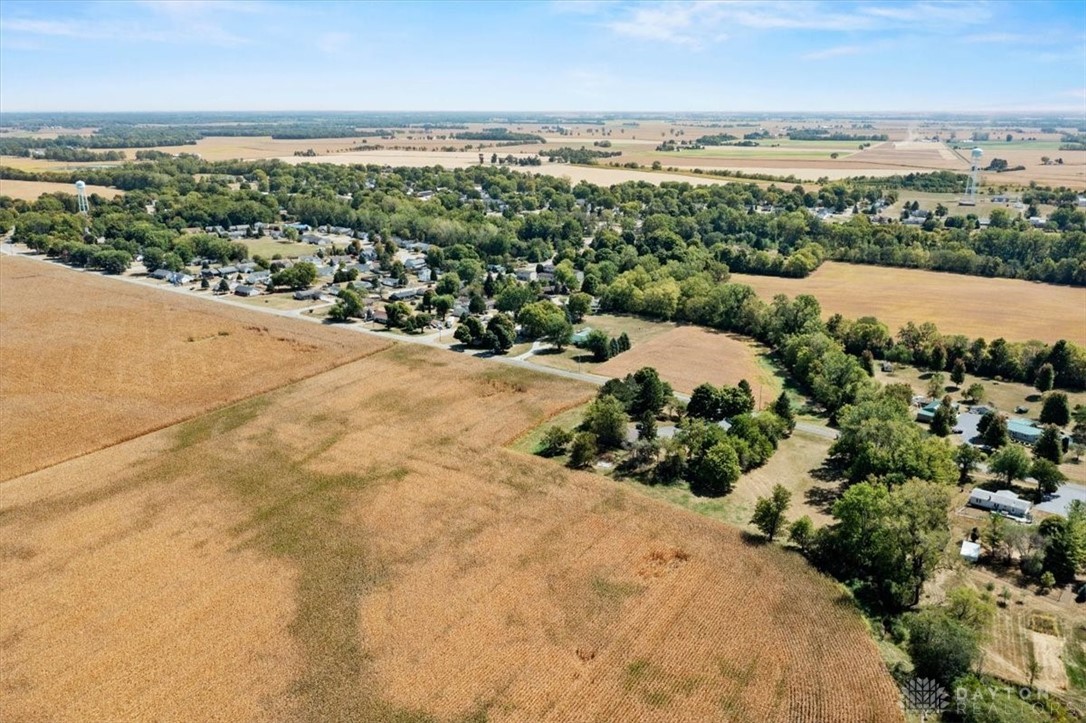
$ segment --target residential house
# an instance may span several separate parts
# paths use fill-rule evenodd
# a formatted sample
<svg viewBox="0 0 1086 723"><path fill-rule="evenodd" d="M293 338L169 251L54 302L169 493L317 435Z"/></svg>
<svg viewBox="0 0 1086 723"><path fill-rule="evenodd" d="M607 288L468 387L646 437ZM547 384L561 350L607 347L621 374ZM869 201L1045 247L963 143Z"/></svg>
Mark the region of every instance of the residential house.
<svg viewBox="0 0 1086 723"><path fill-rule="evenodd" d="M261 293L260 290L253 286L249 285L240 284L234 288L235 295L247 297L257 296Z"/></svg>
<svg viewBox="0 0 1086 723"><path fill-rule="evenodd" d="M394 301L400 301L414 298L421 295L424 291L424 289L418 287L401 289L393 292L389 296L389 298Z"/></svg>
<svg viewBox="0 0 1086 723"><path fill-rule="evenodd" d="M1001 490L994 492L977 488L971 492L967 503L971 506L996 512L1015 519L1029 520L1032 504L1026 500L1020 498L1010 490Z"/></svg>

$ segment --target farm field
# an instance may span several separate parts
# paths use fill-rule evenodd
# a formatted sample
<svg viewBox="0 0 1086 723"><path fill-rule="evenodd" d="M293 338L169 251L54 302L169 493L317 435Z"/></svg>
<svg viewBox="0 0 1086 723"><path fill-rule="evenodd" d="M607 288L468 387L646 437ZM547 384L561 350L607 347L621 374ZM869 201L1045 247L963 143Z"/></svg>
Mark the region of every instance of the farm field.
<svg viewBox="0 0 1086 723"><path fill-rule="evenodd" d="M6 640L0 699L7 716L68 720L233 718L282 720L387 719L591 720L615 716L630 720L901 721L897 692L862 621L833 584L785 549L744 543L739 531L500 445L592 395L591 387L428 348L401 345L122 444L4 483L0 533L6 563L0 569L0 639Z"/></svg>
<svg viewBox="0 0 1086 723"><path fill-rule="evenodd" d="M1051 343L1062 338L1081 345L1086 343L1086 289L1037 283L1020 280L976 277L921 270L870 266L833 262L826 262L805 280L732 273L731 281L749 285L767 302L776 294L811 294L820 301L825 319L836 312L852 319L871 314L888 325L893 333L909 321L933 321L943 334L959 334L991 340L1000 337L1013 341L1039 340Z"/></svg>
<svg viewBox="0 0 1086 723"><path fill-rule="evenodd" d="M757 409L769 404L781 393L781 382L762 359L767 351L748 339L698 326L679 326L639 344L635 341L631 349L596 367L593 373L620 378L647 365L657 369L663 379L671 383L676 391L687 394L703 382L734 385L745 378L753 387Z"/></svg>
<svg viewBox="0 0 1086 723"><path fill-rule="evenodd" d="M73 184L41 181L25 181L2 179L0 183L0 196L8 196L12 198L32 201L44 194L60 192L75 196L75 188ZM88 196L96 194L106 198L112 198L121 194L121 190L103 186L87 185L86 189Z"/></svg>
<svg viewBox="0 0 1086 723"><path fill-rule="evenodd" d="M0 358L0 449L4 450L0 479L6 479L143 434L193 415L327 369L382 348L383 341L263 315L255 317L247 313L39 261L3 255L0 259L3 337Z"/></svg>

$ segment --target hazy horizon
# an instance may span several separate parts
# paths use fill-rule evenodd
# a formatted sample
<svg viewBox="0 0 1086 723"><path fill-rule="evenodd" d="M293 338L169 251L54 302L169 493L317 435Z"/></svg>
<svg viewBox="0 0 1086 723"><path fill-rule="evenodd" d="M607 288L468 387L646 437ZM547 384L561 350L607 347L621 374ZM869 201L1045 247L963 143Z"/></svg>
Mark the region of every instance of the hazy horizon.
<svg viewBox="0 0 1086 723"><path fill-rule="evenodd" d="M1086 114L1086 2L761 2L290 3L254 1L223 3L204 0L117 3L73 2L34 3L11 0L0 5L0 108L5 112L273 112L355 108L362 112L542 112L679 113L1027 114Z"/></svg>

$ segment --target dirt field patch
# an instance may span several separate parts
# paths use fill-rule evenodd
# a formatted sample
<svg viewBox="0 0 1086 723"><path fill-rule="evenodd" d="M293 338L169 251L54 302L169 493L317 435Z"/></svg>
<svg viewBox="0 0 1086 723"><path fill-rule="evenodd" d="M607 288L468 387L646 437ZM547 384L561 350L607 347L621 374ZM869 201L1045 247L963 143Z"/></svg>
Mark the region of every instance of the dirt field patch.
<svg viewBox="0 0 1086 723"><path fill-rule="evenodd" d="M0 196L9 196L15 199L32 201L47 193L61 192L74 196L76 192L73 184L38 181L23 181L2 179L0 183ZM120 190L103 186L87 185L86 190L88 196L96 194L106 198L112 198L121 194Z"/></svg>
<svg viewBox="0 0 1086 723"><path fill-rule="evenodd" d="M0 448L4 451L0 479L8 479L175 422L195 414L325 370L383 347L381 340L263 314L256 315L35 260L4 256L0 261L2 344L0 355Z"/></svg>
<svg viewBox="0 0 1086 723"><path fill-rule="evenodd" d="M799 294L811 294L820 301L825 319L836 312L852 319L871 314L887 324L894 333L908 321L933 321L944 334L959 334L991 340L1001 336L1013 342L1036 339L1050 343L1062 338L1081 345L1086 342L1086 289L1037 283L1020 280L977 277L912 269L903 269L827 262L804 280L733 273L731 281L749 285L766 301L781 293L793 297Z"/></svg>
<svg viewBox="0 0 1086 723"><path fill-rule="evenodd" d="M602 375L619 377L645 366L655 367L663 379L671 383L677 392L689 393L702 382L734 385L745 378L753 387L757 408L770 403L780 394L781 385L770 369L759 361L759 355L764 354L764 349L748 339L697 326L681 326L651 338L597 367L594 372Z"/></svg>
<svg viewBox="0 0 1086 723"><path fill-rule="evenodd" d="M795 721L900 720L897 693L858 615L830 582L785 549L747 545L736 530L627 492L602 479L497 446L593 394L592 387L422 347L399 346L127 443L5 483L0 518L0 545L12 552L0 569L0 638L6 642L0 702L8 715L66 720L131 718L166 719L417 720L428 714L444 720L485 713L488 720Z"/></svg>

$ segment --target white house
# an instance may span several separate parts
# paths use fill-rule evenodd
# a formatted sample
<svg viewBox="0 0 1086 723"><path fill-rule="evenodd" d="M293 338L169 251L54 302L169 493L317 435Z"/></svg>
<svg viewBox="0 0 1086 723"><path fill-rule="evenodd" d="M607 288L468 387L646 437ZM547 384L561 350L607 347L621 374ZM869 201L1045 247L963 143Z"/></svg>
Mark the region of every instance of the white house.
<svg viewBox="0 0 1086 723"><path fill-rule="evenodd" d="M969 498L968 505L1000 513L1016 519L1028 519L1032 505L1026 500L1020 498L1009 490L1001 490L994 492L977 488L972 491Z"/></svg>

